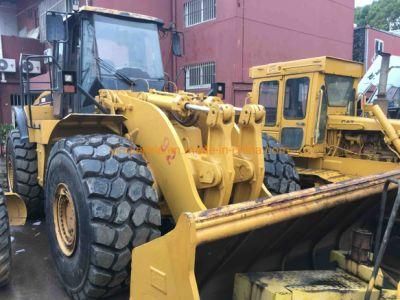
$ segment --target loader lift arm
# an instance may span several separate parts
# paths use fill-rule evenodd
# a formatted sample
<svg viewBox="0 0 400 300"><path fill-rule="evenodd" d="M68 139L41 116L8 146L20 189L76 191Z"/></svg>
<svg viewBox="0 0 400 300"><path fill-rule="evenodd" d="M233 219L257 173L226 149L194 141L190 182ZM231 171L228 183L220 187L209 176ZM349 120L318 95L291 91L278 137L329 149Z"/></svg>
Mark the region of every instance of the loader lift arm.
<svg viewBox="0 0 400 300"><path fill-rule="evenodd" d="M113 113L121 114L126 118L124 122L128 137L141 147L147 160L150 164L162 193L176 221L183 212L194 212L223 206L235 202L241 202L270 195L263 185L264 171L263 155L261 135L265 112L263 108L257 105L247 105L241 111L238 125L234 123L235 111L233 106L226 104L222 104L218 97L209 97L202 103L187 93L175 94L152 90L148 93L139 93L123 91L100 90L99 102ZM166 112L175 112L185 117L194 113L199 113L204 120L203 124L196 127L184 127L168 118Z"/></svg>

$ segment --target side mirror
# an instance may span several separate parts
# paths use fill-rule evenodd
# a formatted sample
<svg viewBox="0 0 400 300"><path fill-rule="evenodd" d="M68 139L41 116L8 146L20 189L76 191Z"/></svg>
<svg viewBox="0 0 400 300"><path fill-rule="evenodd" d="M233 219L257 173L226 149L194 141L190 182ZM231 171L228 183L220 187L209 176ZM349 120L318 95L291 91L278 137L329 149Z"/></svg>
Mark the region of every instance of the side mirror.
<svg viewBox="0 0 400 300"><path fill-rule="evenodd" d="M52 12L48 12L46 15L46 40L49 42L60 41L64 41L67 39L66 36L66 29L65 24L63 20L63 15Z"/></svg>
<svg viewBox="0 0 400 300"><path fill-rule="evenodd" d="M184 54L182 52L181 37L181 33L174 31L172 34L172 47L173 55L179 57L180 57Z"/></svg>

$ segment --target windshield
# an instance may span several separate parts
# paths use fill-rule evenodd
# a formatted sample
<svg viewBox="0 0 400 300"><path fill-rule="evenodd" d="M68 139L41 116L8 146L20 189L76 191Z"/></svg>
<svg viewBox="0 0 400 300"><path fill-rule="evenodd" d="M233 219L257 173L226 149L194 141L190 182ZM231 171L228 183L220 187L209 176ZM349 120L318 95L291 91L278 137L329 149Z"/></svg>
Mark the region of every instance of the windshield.
<svg viewBox="0 0 400 300"><path fill-rule="evenodd" d="M157 24L151 23L138 22L131 20L113 18L99 15L94 15L93 20L85 19L83 23L82 68L82 86L90 95L96 95L98 90L102 88L121 90L131 89L139 91L146 91L151 88L161 90L164 84L164 76L158 32Z"/></svg>
<svg viewBox="0 0 400 300"><path fill-rule="evenodd" d="M354 100L353 86L354 84L354 78L350 77L341 76L333 75L326 75L326 79L327 93L329 106L340 107L345 107Z"/></svg>
<svg viewBox="0 0 400 300"><path fill-rule="evenodd" d="M129 20L115 19L98 15L97 14L94 18L98 58L106 62L116 70L125 70L129 77L160 79L164 78L157 25L153 23L142 23Z"/></svg>

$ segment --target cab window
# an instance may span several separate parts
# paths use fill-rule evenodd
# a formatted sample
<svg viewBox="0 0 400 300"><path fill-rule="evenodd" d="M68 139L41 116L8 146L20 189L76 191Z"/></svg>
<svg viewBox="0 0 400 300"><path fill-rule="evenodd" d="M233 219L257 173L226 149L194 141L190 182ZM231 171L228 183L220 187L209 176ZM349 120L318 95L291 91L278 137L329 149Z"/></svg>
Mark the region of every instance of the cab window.
<svg viewBox="0 0 400 300"><path fill-rule="evenodd" d="M306 114L308 94L309 92L310 79L308 77L289 79L286 82L285 92L284 109L284 117L287 119L304 119Z"/></svg>
<svg viewBox="0 0 400 300"><path fill-rule="evenodd" d="M326 75L326 84L328 100L329 106L338 107L346 107L352 102L354 97L353 92L354 78L350 77L333 75Z"/></svg>
<svg viewBox="0 0 400 300"><path fill-rule="evenodd" d="M270 81L266 82L262 82L260 85L259 96L259 104L264 106L266 111L266 115L265 124L268 126L272 126L276 125L277 117L277 108L279 88L279 81Z"/></svg>

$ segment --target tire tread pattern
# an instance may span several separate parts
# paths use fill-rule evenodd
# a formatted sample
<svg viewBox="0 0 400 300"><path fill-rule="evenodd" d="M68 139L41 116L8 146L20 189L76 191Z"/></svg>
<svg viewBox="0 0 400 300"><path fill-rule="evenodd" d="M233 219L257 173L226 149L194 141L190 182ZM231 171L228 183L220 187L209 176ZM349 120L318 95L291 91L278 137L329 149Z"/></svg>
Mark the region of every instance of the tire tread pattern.
<svg viewBox="0 0 400 300"><path fill-rule="evenodd" d="M43 207L44 203L43 198L43 191L37 180L38 172L36 146L36 144L27 142L22 144L20 137L20 133L18 129L14 129L10 131L8 138L8 144L7 155L12 155L14 158L14 168L15 186L8 188L19 194L22 198L27 206L29 218L35 218L43 216Z"/></svg>
<svg viewBox="0 0 400 300"><path fill-rule="evenodd" d="M86 190L86 196L91 213L90 225L94 236L94 241L91 246L89 273L81 291L68 292L75 299L93 299L111 296L129 285L131 254L133 248L160 236L161 215L158 206L158 196L153 186L154 181L146 162L141 155L137 153L135 145L124 138L114 135L98 135L76 136L60 140L53 147L49 156L49 169L51 161L58 153L63 152L70 156L76 165Z"/></svg>
<svg viewBox="0 0 400 300"><path fill-rule="evenodd" d="M275 139L267 135L263 135L264 160L265 168L265 172L264 183L270 192L275 195L282 194L295 191L300 190L300 179L293 160L285 151L282 145L278 143Z"/></svg>

